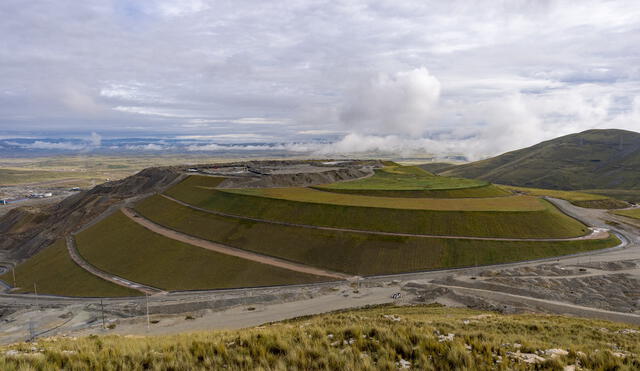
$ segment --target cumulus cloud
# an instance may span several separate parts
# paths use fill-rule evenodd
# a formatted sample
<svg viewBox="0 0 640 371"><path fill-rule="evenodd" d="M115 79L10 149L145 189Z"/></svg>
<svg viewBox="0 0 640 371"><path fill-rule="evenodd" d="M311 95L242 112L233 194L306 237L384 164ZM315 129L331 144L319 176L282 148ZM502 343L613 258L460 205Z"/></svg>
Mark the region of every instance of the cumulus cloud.
<svg viewBox="0 0 640 371"><path fill-rule="evenodd" d="M399 72L392 75L388 74L380 74L355 86L347 94L340 118L347 127L358 132L377 134L404 134L414 136L420 136L427 130L429 122L434 116L433 108L437 104L440 94L440 83L424 66L413 70Z"/></svg>

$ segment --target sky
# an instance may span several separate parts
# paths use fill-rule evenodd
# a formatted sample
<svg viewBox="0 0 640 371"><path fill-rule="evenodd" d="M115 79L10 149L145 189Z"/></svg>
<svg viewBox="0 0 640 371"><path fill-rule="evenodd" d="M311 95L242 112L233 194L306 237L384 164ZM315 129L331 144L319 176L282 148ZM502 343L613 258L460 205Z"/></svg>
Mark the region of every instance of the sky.
<svg viewBox="0 0 640 371"><path fill-rule="evenodd" d="M319 154L381 152L409 156L420 153L463 154L474 160L530 145L558 136L594 128L617 128L640 131L640 1L559 1L544 0L412 1L282 1L126 0L40 1L4 0L0 2L0 135L6 138L24 136L86 136L86 142L100 145L101 136L192 138L202 150L226 143L276 143L284 149L312 151Z"/></svg>

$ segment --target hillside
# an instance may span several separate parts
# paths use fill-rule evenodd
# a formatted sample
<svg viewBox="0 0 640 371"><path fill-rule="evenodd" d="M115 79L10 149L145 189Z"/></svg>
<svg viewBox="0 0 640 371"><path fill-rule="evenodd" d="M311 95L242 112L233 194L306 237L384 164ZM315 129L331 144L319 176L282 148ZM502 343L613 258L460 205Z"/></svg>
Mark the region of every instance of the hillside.
<svg viewBox="0 0 640 371"><path fill-rule="evenodd" d="M605 130L590 130L557 138L526 148L510 152L488 159L458 166L441 172L440 175L463 177L488 181L494 183L530 187L573 190L582 189L633 189L640 188L640 133L613 129Z"/></svg>
<svg viewBox="0 0 640 371"><path fill-rule="evenodd" d="M397 307L383 306L307 317L240 330L204 332L167 336L115 336L63 337L39 339L37 343L20 343L0 348L0 366L3 370L50 369L176 369L223 369L236 370L257 369L280 370L394 370L398 369L443 370L453 369L508 370L549 369L632 370L638 367L640 346L637 327L612 322L543 315L503 315L493 312L430 306Z"/></svg>

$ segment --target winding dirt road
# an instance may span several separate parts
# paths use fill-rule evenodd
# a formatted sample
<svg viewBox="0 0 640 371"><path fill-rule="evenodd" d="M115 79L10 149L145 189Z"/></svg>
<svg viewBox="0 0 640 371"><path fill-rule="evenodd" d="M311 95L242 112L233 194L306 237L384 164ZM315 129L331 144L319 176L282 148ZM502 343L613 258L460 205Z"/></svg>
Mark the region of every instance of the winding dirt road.
<svg viewBox="0 0 640 371"><path fill-rule="evenodd" d="M223 245L175 231L155 223L137 214L133 210L126 208L120 209L125 215L138 224L148 229L153 232L175 240L216 252L252 261L277 267L289 270L318 276L329 277L335 279L344 280L353 278L353 276L337 272L330 271L285 260Z"/></svg>

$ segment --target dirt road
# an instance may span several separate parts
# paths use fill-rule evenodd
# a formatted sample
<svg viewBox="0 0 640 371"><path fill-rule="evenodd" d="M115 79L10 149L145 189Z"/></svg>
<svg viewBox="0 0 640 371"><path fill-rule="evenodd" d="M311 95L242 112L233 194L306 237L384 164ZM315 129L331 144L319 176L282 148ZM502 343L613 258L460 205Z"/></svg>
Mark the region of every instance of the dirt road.
<svg viewBox="0 0 640 371"><path fill-rule="evenodd" d="M281 259L244 250L235 248L205 240L175 231L157 224L137 214L129 208L123 208L122 212L132 220L155 233L160 234L171 239L179 241L223 254L238 257L244 259L285 269L313 275L333 278L343 280L353 278L353 276L338 272L334 272Z"/></svg>

